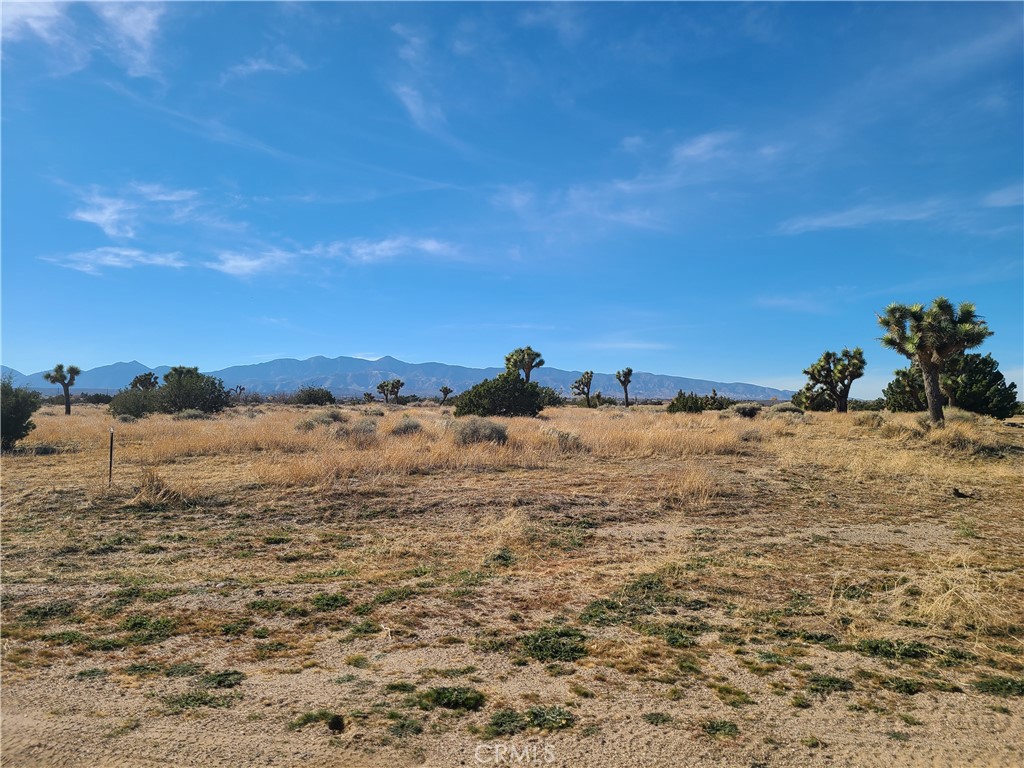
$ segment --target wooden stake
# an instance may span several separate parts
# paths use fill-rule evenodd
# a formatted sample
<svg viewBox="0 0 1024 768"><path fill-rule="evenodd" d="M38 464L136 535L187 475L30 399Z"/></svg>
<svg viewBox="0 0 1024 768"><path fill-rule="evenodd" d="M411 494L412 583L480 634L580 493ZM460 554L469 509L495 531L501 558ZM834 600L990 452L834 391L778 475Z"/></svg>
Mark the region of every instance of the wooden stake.
<svg viewBox="0 0 1024 768"><path fill-rule="evenodd" d="M114 456L114 429L110 428L109 462L108 481L108 486L109 488L112 484L113 456Z"/></svg>

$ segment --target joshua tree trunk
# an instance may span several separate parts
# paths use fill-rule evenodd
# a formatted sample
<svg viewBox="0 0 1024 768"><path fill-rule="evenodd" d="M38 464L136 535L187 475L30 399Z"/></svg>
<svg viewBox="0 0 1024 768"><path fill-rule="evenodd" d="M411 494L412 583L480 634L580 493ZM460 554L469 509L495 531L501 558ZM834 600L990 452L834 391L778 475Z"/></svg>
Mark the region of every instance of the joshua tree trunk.
<svg viewBox="0 0 1024 768"><path fill-rule="evenodd" d="M840 413L844 413L848 412L849 393L851 388L850 386L846 386L839 389L836 394L836 412Z"/></svg>
<svg viewBox="0 0 1024 768"><path fill-rule="evenodd" d="M931 362L919 361L923 376L925 392L928 408L929 417L933 426L942 426L944 422L942 403L942 394L939 383L939 366Z"/></svg>
<svg viewBox="0 0 1024 768"><path fill-rule="evenodd" d="M70 385L66 383L62 384L64 394L65 404L65 415L71 415L71 409Z"/></svg>
<svg viewBox="0 0 1024 768"><path fill-rule="evenodd" d="M623 386L624 394L624 404L627 409L629 406L628 392L628 388L627 386Z"/></svg>

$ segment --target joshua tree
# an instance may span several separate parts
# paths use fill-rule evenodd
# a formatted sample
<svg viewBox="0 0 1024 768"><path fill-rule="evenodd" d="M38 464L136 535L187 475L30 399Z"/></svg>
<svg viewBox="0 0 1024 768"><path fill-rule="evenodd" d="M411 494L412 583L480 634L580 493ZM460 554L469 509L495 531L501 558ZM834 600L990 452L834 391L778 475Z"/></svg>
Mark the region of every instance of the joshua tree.
<svg viewBox="0 0 1024 768"><path fill-rule="evenodd" d="M593 375L593 371L585 371L571 386L571 390L575 395L584 397L588 408L592 407L591 402L590 390L592 385Z"/></svg>
<svg viewBox="0 0 1024 768"><path fill-rule="evenodd" d="M43 378L47 381L54 384L58 384L62 385L65 402L65 414L70 416L71 410L70 387L74 385L77 376L81 374L81 369L74 365L68 366L66 370L63 364L57 364L52 372L43 373Z"/></svg>
<svg viewBox="0 0 1024 768"><path fill-rule="evenodd" d="M853 381L863 376L866 363L860 347L851 350L844 348L841 354L827 351L813 364L802 372L810 379L798 395L802 402L811 402L821 393L836 412L843 413L848 411L849 394Z"/></svg>
<svg viewBox="0 0 1024 768"><path fill-rule="evenodd" d="M378 393L380 393L385 398L385 403L389 403L390 396L391 392L390 385L390 381L383 381L378 384L376 388Z"/></svg>
<svg viewBox="0 0 1024 768"><path fill-rule="evenodd" d="M917 363L923 376L929 415L933 426L943 425L942 394L940 387L940 376L946 361L968 349L979 346L992 334L984 320L977 316L974 303L965 302L956 307L944 297L937 297L927 309L922 304L904 305L895 303L888 306L884 315L878 316L878 322L886 332L880 340L882 345L896 351Z"/></svg>
<svg viewBox="0 0 1024 768"><path fill-rule="evenodd" d="M129 389L134 390L149 391L157 388L159 384L159 380L155 373L148 372L135 376L129 385Z"/></svg>
<svg viewBox="0 0 1024 768"><path fill-rule="evenodd" d="M506 356L505 361L507 371L514 372L523 371L525 382L529 384L531 376L531 371L536 368L543 366L545 362L540 353L528 346L523 348L518 348L514 350Z"/></svg>
<svg viewBox="0 0 1024 768"><path fill-rule="evenodd" d="M631 378L633 373L633 368L628 367L615 373L616 378L622 387L624 392L624 401L625 407L629 408L628 392L628 388L631 382Z"/></svg>
<svg viewBox="0 0 1024 768"><path fill-rule="evenodd" d="M404 382L396 378L388 382L389 393L393 398L396 405L399 401L399 391L405 386Z"/></svg>
<svg viewBox="0 0 1024 768"><path fill-rule="evenodd" d="M450 386L444 385L439 390L442 396L441 404L445 403L449 395L451 395L454 391Z"/></svg>

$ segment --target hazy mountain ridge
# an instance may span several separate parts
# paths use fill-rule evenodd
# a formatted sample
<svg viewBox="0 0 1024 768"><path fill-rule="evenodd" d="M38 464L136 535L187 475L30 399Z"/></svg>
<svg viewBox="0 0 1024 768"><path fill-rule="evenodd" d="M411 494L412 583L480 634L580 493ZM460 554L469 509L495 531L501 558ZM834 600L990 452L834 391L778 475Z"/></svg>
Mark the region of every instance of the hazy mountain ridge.
<svg viewBox="0 0 1024 768"><path fill-rule="evenodd" d="M303 360L287 358L205 372L221 378L227 387L243 386L247 391L267 394L293 391L305 386L326 387L339 396L359 396L364 392L376 393L376 384L385 379L400 378L406 383L401 393L429 396L437 395L440 386L448 385L458 394L484 379L500 374L504 368L472 368L435 362L409 363L388 356L375 360L339 356L335 358L318 356ZM629 393L631 398L672 398L680 389L705 394L714 389L720 394L737 399L788 399L793 392L742 382L722 382L634 371ZM152 369L137 361L117 363L83 371L75 385L75 391L115 391L127 386L136 375L152 371L160 377L170 369L167 365ZM570 386L580 375L581 371L569 371L545 366L532 372L532 380L570 395ZM26 375L6 366L0 366L4 375L11 374L14 386L27 386L47 392L60 390L42 378L43 372ZM621 397L623 391L612 373L595 373L591 393L602 392L605 396Z"/></svg>

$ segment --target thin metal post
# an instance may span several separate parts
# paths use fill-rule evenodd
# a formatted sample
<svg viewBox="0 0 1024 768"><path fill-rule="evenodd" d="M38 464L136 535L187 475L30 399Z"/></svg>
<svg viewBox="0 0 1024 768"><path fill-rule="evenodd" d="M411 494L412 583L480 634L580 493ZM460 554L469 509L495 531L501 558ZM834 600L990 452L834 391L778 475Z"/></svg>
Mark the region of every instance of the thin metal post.
<svg viewBox="0 0 1024 768"><path fill-rule="evenodd" d="M110 428L109 462L108 483L109 488L112 484L113 457L114 455L114 429Z"/></svg>

